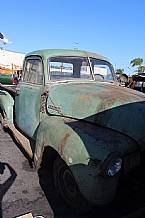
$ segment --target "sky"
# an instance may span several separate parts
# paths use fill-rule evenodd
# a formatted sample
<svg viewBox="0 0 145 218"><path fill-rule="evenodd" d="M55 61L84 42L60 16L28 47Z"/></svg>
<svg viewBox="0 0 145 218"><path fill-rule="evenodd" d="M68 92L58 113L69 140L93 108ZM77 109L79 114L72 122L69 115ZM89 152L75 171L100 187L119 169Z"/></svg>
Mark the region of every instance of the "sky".
<svg viewBox="0 0 145 218"><path fill-rule="evenodd" d="M67 0L14 0L10 1L10 0L1 1L0 8L0 31L13 43L5 45L1 43L0 46L4 49L19 52L26 53L34 50L46 48L67 48L72 49L76 48L99 53L107 57L114 66L116 68L123 68L128 75L132 74L136 70L130 67L130 61L135 58L139 57L145 59L145 0Z"/></svg>

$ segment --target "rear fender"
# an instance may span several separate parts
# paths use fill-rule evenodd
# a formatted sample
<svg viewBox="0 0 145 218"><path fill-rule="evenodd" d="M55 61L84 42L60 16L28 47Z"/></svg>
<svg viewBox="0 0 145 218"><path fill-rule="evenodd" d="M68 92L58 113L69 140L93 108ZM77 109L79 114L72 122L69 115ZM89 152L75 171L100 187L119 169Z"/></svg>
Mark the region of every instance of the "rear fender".
<svg viewBox="0 0 145 218"><path fill-rule="evenodd" d="M5 116L4 118L6 118L9 123L13 123L13 112L14 100L10 94L6 91L4 91L0 90L0 107L2 111Z"/></svg>

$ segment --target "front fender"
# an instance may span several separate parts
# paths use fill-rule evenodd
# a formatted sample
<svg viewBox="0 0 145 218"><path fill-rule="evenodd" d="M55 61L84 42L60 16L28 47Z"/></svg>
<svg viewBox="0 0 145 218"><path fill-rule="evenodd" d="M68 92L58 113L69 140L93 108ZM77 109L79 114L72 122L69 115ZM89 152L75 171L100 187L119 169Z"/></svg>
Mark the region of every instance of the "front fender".
<svg viewBox="0 0 145 218"><path fill-rule="evenodd" d="M6 116L6 118L9 123L13 123L13 111L14 101L11 95L6 91L4 91L0 90L0 107Z"/></svg>
<svg viewBox="0 0 145 218"><path fill-rule="evenodd" d="M81 138L69 125L65 124L63 120L59 117L47 117L47 118L43 120L40 124L38 128L34 157L34 161L41 164L41 160L42 156L45 146L50 146L57 151L67 164L68 165L72 165L81 163L84 164L88 164L89 159L89 155L82 139Z"/></svg>
<svg viewBox="0 0 145 218"><path fill-rule="evenodd" d="M115 131L111 130L95 125L95 126L85 122L72 120L66 118L58 117L52 116L50 117L46 117L40 124L38 128L38 132L37 136L35 154L35 160L41 162L42 154L45 146L50 146L58 152L68 165L74 165L81 164L88 165L89 161L103 161L107 158L110 153L119 152L122 156L125 154L136 151L138 147L135 141L128 137Z"/></svg>

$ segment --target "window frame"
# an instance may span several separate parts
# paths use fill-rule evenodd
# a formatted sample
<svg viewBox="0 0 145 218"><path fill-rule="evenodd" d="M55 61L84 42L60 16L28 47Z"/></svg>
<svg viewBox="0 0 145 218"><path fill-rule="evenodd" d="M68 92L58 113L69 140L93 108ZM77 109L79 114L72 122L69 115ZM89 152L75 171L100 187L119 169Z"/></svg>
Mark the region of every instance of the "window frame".
<svg viewBox="0 0 145 218"><path fill-rule="evenodd" d="M25 84L38 85L44 85L45 80L44 73L44 66L43 61L41 56L35 55L31 55L33 56L28 56L26 57L23 65L23 69L21 78L20 82L27 83ZM42 75L41 73L42 77L42 81L38 83L39 82L33 82L29 80L27 81L23 78L25 78L25 72L27 64L29 60L39 60L41 64Z"/></svg>
<svg viewBox="0 0 145 218"><path fill-rule="evenodd" d="M48 80L51 82L58 82L56 81L60 82L65 80L52 80L51 77L50 66L51 58L63 57L64 58L71 57L86 58L88 61L88 65L90 68L90 76L93 77L87 80L94 81L98 81L98 79L96 79L92 65L91 60L92 59L94 59L104 63L104 65L106 64L110 70L111 76L112 74L112 78L113 79L109 80L106 79L101 81L105 81L113 82L117 81L115 79L114 70L112 64L106 60L101 59L90 56L85 56L69 55L55 55L57 56L52 56L48 57L47 62L47 66ZM73 81L72 79L71 81ZM80 79L81 81L81 78Z"/></svg>
<svg viewBox="0 0 145 218"><path fill-rule="evenodd" d="M69 57L67 58L71 57L69 58L73 57L71 58L75 57L74 58L78 57L79 58L83 58L87 60L88 61L88 65L90 68L90 76L93 77L87 80L94 81L94 79L93 75L89 61L89 57L88 56L84 56L70 55L58 55L54 56L50 56L47 60L48 74L48 78L50 82L55 82L59 81L57 82L65 81L67 80L52 80L51 77L50 66L51 60L50 62L51 58L55 58L60 57L64 58L67 57L65 58ZM80 80L84 80L84 81L88 79L83 79L79 78L78 81ZM73 81L71 78L71 80L67 79L69 81Z"/></svg>

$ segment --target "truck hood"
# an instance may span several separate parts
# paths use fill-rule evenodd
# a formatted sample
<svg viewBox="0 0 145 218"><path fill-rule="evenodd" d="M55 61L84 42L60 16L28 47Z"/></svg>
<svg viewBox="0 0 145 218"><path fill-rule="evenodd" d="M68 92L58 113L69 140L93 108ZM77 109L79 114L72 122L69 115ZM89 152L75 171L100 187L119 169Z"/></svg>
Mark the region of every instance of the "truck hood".
<svg viewBox="0 0 145 218"><path fill-rule="evenodd" d="M49 113L56 115L60 115L77 119L83 119L87 121L95 123L105 127L108 127L123 133L135 139L141 146L145 145L145 98L144 94L127 88L117 86L113 84L105 82L97 82L77 83L71 82L73 83L59 83L51 87L49 91L49 96L47 102L47 109Z"/></svg>

